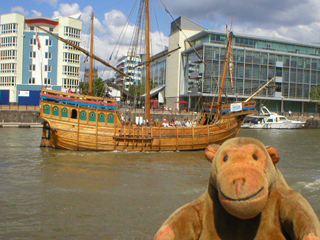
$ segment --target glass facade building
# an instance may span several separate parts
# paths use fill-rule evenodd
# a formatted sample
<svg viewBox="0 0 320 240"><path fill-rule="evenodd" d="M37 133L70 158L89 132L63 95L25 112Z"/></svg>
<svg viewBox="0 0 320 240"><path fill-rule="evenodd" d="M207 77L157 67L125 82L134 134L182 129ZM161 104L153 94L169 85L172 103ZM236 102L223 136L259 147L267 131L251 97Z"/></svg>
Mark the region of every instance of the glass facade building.
<svg viewBox="0 0 320 240"><path fill-rule="evenodd" d="M156 87L161 86L166 84L166 60L165 58L161 58L163 59L159 59L156 63L151 63L151 79L152 85Z"/></svg>
<svg viewBox="0 0 320 240"><path fill-rule="evenodd" d="M224 92L229 97L245 99L251 95L267 82L271 78L275 77L275 81L257 95L256 99L267 100L273 102L272 110L283 111L293 110L298 112L309 111L315 111L315 104L310 103L309 93L313 87L320 83L320 45L312 44L307 44L275 39L270 39L252 36L241 35L237 35L233 37L232 50L232 63L228 72ZM195 48L188 47L182 54L183 55L184 87L182 95L187 96L191 93L196 93L192 96L209 96L214 97L218 92L218 83L222 76L223 69L226 55L226 34L221 32L205 30L188 39L194 44Z"/></svg>

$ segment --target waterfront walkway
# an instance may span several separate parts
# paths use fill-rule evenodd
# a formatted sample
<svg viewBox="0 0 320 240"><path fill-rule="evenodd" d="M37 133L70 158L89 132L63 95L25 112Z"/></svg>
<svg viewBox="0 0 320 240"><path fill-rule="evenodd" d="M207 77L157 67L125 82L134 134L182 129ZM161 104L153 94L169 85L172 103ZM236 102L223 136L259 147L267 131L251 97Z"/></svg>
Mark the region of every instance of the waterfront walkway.
<svg viewBox="0 0 320 240"><path fill-rule="evenodd" d="M0 127L9 127L26 128L42 128L42 123L25 123L9 122L1 122L0 125Z"/></svg>

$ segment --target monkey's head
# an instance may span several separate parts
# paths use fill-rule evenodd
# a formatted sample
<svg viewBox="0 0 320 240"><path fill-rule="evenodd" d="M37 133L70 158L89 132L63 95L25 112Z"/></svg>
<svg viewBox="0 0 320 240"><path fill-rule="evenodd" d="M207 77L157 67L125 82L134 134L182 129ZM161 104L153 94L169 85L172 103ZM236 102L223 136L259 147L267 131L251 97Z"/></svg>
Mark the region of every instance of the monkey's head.
<svg viewBox="0 0 320 240"><path fill-rule="evenodd" d="M219 199L224 209L232 215L241 219L248 219L257 216L262 210L267 202L268 196L276 177L276 169L275 165L279 160L280 156L278 150L273 147L266 146L261 142L252 138L233 138L220 145L209 145L204 152L208 160L212 162L211 168L210 183L218 192Z"/></svg>

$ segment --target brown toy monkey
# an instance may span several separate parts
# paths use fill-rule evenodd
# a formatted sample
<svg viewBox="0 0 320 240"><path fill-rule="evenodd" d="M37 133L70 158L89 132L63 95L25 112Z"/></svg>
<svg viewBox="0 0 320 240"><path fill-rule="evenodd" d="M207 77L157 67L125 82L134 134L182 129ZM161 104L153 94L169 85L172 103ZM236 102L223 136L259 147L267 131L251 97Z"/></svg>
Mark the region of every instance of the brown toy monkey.
<svg viewBox="0 0 320 240"><path fill-rule="evenodd" d="M218 239L227 239L234 240L241 239L270 240L287 239L320 240L320 223L314 211L305 198L288 186L283 176L275 165L279 160L279 151L272 147L267 147L258 140L251 138L233 138L220 145L209 145L205 151L205 155L212 163L208 189L202 196L178 209L166 220L155 236L156 240Z"/></svg>

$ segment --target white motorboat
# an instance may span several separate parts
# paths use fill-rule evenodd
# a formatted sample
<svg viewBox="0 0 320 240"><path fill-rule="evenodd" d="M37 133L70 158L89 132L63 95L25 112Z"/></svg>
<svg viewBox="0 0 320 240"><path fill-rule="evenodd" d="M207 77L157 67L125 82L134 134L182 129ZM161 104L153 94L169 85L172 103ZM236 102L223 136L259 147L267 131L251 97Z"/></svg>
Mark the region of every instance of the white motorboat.
<svg viewBox="0 0 320 240"><path fill-rule="evenodd" d="M267 107L263 106L261 109L261 114L257 116L246 116L244 120L241 127L243 128L262 129L298 129L304 127L305 122L301 121L290 120L286 118L286 117L270 111Z"/></svg>

